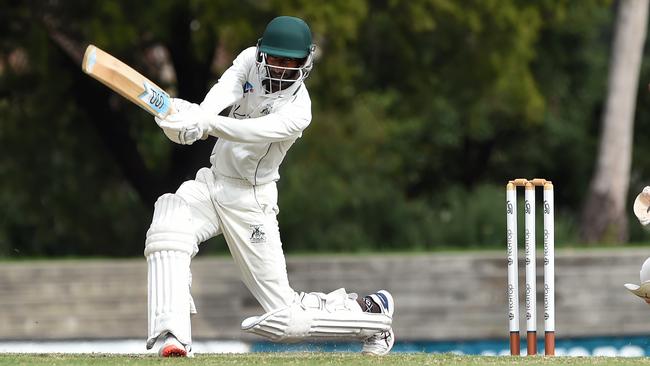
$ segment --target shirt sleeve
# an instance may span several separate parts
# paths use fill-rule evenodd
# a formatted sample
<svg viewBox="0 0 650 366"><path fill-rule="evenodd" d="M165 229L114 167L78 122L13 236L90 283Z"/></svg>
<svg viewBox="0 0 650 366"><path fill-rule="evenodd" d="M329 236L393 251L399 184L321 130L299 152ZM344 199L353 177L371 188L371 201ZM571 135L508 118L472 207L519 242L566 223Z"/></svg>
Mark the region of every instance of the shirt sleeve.
<svg viewBox="0 0 650 366"><path fill-rule="evenodd" d="M233 104L243 96L243 86L246 80L251 67L253 67L255 60L255 47L250 47L239 54L232 64L223 74L218 81L210 90L201 104L202 109L212 114L217 115L229 106Z"/></svg>
<svg viewBox="0 0 650 366"><path fill-rule="evenodd" d="M284 106L278 111L265 116L255 118L243 119L238 119L220 116L216 115L211 118L210 129L210 135L234 142L257 143L274 142L295 139L301 136L303 130L307 128L311 121L311 104L308 100L302 103L295 101Z"/></svg>

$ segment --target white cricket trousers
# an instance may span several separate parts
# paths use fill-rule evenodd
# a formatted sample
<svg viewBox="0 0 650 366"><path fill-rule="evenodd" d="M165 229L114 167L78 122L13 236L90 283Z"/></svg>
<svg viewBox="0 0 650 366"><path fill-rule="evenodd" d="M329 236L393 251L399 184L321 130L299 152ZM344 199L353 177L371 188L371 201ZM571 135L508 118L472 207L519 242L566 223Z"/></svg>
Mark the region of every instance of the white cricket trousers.
<svg viewBox="0 0 650 366"><path fill-rule="evenodd" d="M180 186L176 193L189 204L192 217L192 229L200 243L218 235L223 234L233 258L240 272L242 280L266 312L291 305L296 295L295 291L289 285L284 254L279 233L279 228L276 216L279 211L277 204L277 188L275 182L254 186L245 180L225 177L217 175L208 168L202 168L197 172L195 180L187 181Z"/></svg>

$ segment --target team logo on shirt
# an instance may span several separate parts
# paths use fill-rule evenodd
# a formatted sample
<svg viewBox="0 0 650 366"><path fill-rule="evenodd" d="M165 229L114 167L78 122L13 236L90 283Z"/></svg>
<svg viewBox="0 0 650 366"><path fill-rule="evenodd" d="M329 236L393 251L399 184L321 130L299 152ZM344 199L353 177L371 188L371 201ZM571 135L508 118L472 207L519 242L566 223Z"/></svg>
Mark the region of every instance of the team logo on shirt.
<svg viewBox="0 0 650 366"><path fill-rule="evenodd" d="M247 81L243 86L243 92L245 93L252 92L250 93L254 92L254 89L252 84Z"/></svg>
<svg viewBox="0 0 650 366"><path fill-rule="evenodd" d="M263 225L251 225L251 230L252 230L250 238L251 243L255 244L264 243L266 242L266 235L263 229Z"/></svg>

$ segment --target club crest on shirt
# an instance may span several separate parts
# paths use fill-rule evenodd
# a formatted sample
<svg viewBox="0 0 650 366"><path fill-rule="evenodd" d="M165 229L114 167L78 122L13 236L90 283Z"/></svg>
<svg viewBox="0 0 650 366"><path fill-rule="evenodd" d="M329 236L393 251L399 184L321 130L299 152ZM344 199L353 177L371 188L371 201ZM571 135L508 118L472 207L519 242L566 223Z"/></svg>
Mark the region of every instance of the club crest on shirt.
<svg viewBox="0 0 650 366"><path fill-rule="evenodd" d="M243 86L243 92L245 93L252 92L250 93L254 92L254 90L253 85L249 82L247 81Z"/></svg>
<svg viewBox="0 0 650 366"><path fill-rule="evenodd" d="M266 243L266 235L263 229L263 225L251 225L251 233L250 240L252 244Z"/></svg>
<svg viewBox="0 0 650 366"><path fill-rule="evenodd" d="M271 110L271 106L269 105L265 105L261 111L260 110L260 115L264 116L270 114Z"/></svg>

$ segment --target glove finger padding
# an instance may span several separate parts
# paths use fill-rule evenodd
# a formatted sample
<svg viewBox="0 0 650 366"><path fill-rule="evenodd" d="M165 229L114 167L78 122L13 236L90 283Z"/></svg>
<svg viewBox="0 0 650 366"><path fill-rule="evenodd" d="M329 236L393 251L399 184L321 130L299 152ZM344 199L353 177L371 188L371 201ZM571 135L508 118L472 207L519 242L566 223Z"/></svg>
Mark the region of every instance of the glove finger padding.
<svg viewBox="0 0 650 366"><path fill-rule="evenodd" d="M202 115L202 111L198 105L178 98L173 98L172 103L176 112L163 119L156 117L154 118L157 124L163 131L166 136L174 143L186 145L190 145L196 141L207 137L207 132L202 128L200 123Z"/></svg>
<svg viewBox="0 0 650 366"><path fill-rule="evenodd" d="M633 210L638 219L641 224L645 226L650 223L650 186L646 186L641 193L638 194L634 202Z"/></svg>
<svg viewBox="0 0 650 366"><path fill-rule="evenodd" d="M182 144L186 145L190 145L197 141L201 139L203 135L203 131L196 127L192 127L192 128L182 131L179 135Z"/></svg>
<svg viewBox="0 0 650 366"><path fill-rule="evenodd" d="M157 117L154 117L155 121L157 124L161 129L167 138L171 141L178 144L183 144L181 137L181 135L178 130L164 127L162 125L165 121Z"/></svg>
<svg viewBox="0 0 650 366"><path fill-rule="evenodd" d="M194 106L198 106L197 104L193 103L190 102L180 98L172 98L171 100L172 106L175 112L183 112L187 110L188 110Z"/></svg>
<svg viewBox="0 0 650 366"><path fill-rule="evenodd" d="M165 135L173 142L184 145L190 145L199 140L203 138L203 132L197 128L192 128L184 130L179 130L161 127Z"/></svg>
<svg viewBox="0 0 650 366"><path fill-rule="evenodd" d="M181 138L179 131L171 130L162 128L163 132L168 139L175 143L180 144L184 144Z"/></svg>

